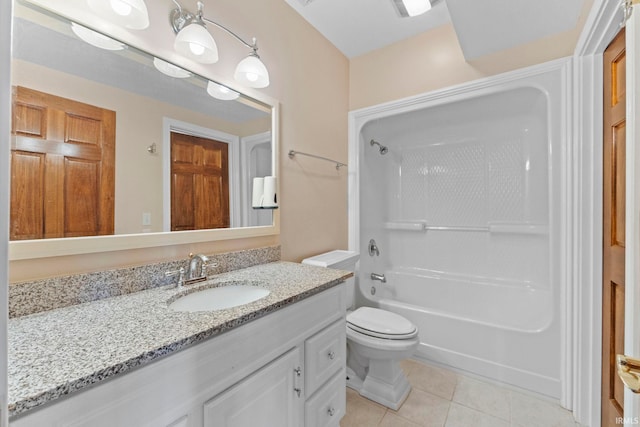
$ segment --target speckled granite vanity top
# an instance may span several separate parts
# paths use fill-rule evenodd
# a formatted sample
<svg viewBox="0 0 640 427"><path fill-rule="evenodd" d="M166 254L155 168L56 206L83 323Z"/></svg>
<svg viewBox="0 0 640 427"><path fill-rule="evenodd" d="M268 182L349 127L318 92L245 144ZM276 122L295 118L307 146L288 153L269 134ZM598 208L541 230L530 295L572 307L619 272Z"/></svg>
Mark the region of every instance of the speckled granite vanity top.
<svg viewBox="0 0 640 427"><path fill-rule="evenodd" d="M336 285L352 274L348 272L285 262L274 262L213 276L206 282L188 286L192 288L247 280L271 291L267 297L246 305L212 312L177 312L168 308L167 301L186 290L168 286L35 314L9 320L8 329L9 338L8 365L9 391L9 415L13 416L137 367L238 326Z"/></svg>

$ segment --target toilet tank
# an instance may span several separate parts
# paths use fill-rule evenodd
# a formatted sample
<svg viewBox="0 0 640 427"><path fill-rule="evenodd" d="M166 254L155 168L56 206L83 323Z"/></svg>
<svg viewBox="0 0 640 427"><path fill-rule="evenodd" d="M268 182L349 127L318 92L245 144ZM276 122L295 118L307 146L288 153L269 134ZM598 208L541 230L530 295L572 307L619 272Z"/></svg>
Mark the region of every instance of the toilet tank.
<svg viewBox="0 0 640 427"><path fill-rule="evenodd" d="M318 255L303 260L302 263L305 264L328 268L350 271L355 273L355 266L359 258L359 253L354 251L336 250ZM355 277L351 277L346 280L346 286L347 308L351 308L353 306L355 294Z"/></svg>

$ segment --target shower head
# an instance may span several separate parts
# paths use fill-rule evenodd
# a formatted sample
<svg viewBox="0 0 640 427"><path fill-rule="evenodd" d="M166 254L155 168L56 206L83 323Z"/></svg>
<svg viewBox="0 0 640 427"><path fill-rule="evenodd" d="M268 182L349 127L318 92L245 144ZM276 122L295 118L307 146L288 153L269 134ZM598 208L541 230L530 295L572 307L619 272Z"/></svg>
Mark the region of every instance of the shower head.
<svg viewBox="0 0 640 427"><path fill-rule="evenodd" d="M372 146L376 145L379 147L379 151L381 155L384 155L388 153L388 147L387 147L372 139L370 142L371 147Z"/></svg>

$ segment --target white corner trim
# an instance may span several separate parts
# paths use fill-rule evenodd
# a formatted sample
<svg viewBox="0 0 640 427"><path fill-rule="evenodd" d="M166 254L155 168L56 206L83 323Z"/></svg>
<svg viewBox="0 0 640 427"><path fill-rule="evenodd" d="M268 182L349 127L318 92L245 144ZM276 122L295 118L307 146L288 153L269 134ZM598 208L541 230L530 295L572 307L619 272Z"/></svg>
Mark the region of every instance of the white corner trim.
<svg viewBox="0 0 640 427"><path fill-rule="evenodd" d="M617 1L596 0L579 39L574 55L574 94L573 141L575 161L574 179L575 197L574 225L575 231L573 242L574 260L572 288L574 305L573 370L573 409L575 419L585 426L600 426L601 409L600 405L601 393L602 274L602 140L602 87L603 83L602 54L619 29L623 16Z"/></svg>

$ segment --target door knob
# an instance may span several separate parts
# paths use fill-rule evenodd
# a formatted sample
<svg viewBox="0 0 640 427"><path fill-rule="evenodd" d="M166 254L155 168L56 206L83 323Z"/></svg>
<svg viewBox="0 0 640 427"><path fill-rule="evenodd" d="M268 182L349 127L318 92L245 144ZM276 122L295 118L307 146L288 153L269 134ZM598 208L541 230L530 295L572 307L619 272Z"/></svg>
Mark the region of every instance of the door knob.
<svg viewBox="0 0 640 427"><path fill-rule="evenodd" d="M620 354L617 357L617 371L618 375L625 385L628 388L635 393L640 393L640 360L631 358Z"/></svg>

